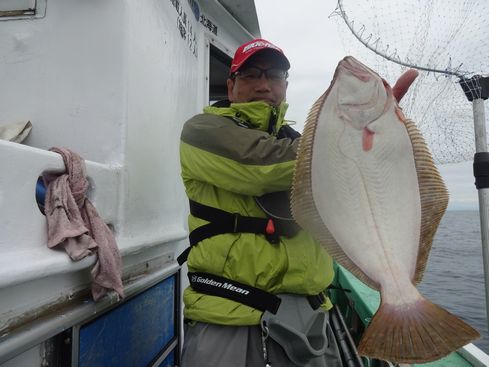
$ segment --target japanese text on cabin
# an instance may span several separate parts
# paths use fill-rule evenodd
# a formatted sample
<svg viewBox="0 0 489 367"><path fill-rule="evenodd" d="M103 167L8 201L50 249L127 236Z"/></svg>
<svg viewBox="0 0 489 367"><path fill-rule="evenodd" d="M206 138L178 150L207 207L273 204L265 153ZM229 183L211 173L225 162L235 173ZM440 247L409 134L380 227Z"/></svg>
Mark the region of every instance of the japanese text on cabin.
<svg viewBox="0 0 489 367"><path fill-rule="evenodd" d="M196 31L191 23L190 18L182 7L181 0L170 0L177 13L177 22L176 24L182 39L186 41L189 48L193 54L197 57L197 36ZM211 32L217 36L218 32L218 27L205 15L200 13L200 9L196 0L187 0L187 1L196 20Z"/></svg>
<svg viewBox="0 0 489 367"><path fill-rule="evenodd" d="M170 0L177 13L176 25L182 39L186 42L189 49L196 58L197 56L197 34L187 13L184 11L180 0ZM191 6L194 16L198 19L199 15L198 6L195 0L187 0Z"/></svg>

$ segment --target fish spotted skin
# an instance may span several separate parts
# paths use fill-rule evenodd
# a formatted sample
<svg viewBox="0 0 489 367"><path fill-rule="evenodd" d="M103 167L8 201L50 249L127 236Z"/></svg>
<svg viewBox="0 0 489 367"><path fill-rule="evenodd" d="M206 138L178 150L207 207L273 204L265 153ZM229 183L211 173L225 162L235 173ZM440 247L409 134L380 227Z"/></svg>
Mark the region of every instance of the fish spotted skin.
<svg viewBox="0 0 489 367"><path fill-rule="evenodd" d="M428 301L419 293L415 286L422 276L436 229L448 203L448 193L421 135L412 122L405 119L388 84L373 71L351 57L347 57L339 63L330 87L316 102L309 115L299 149L292 194L292 212L297 222L310 231L338 262L367 284L381 292L381 306L363 335L359 348L360 353L370 357L404 363L422 363L438 359L478 337L478 333L458 318Z"/></svg>

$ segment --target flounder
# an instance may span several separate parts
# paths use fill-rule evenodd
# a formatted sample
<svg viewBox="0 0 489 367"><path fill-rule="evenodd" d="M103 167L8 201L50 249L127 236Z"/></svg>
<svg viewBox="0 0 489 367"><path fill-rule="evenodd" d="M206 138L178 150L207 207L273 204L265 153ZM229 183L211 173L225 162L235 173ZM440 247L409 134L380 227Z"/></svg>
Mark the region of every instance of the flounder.
<svg viewBox="0 0 489 367"><path fill-rule="evenodd" d="M405 118L394 97L390 86L376 73L352 57L346 57L338 64L331 86L315 103L310 111L299 147L293 185L291 207L294 218L302 227L310 231L337 261L370 287L380 291L381 304L364 333L359 345L359 353L364 356L401 363L423 363L438 359L479 337L479 333L454 315L424 298L414 285L421 281L436 230L448 204L448 192L423 138L413 122Z"/></svg>

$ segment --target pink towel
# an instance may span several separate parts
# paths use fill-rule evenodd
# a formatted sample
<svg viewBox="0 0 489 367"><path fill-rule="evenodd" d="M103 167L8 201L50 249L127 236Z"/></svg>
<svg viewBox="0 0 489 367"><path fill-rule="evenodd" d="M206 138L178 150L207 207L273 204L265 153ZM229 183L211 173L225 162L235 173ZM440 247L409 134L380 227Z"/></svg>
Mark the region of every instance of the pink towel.
<svg viewBox="0 0 489 367"><path fill-rule="evenodd" d="M57 246L64 248L72 260L77 261L87 256L96 253L97 261L91 270L92 280L92 295L94 300L98 300L110 290L114 290L123 298L123 289L121 276L122 260L115 239L111 231L100 217L92 204L85 196L89 185L86 179L86 171L84 162L81 157L65 148L52 148L51 151L61 154L68 172L60 176L44 175L44 180L47 185L47 191L45 203L45 211L48 228L48 247L52 248Z"/></svg>

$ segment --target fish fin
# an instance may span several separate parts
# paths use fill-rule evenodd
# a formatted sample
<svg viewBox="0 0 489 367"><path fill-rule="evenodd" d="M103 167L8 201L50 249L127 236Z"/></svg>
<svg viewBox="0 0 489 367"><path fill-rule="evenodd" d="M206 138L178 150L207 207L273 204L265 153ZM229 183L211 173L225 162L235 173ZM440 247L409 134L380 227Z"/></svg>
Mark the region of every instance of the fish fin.
<svg viewBox="0 0 489 367"><path fill-rule="evenodd" d="M310 232L321 245L326 248L328 252L338 263L346 268L356 276L360 280L372 288L378 290L378 284L365 274L344 252L322 221L312 196L312 182L311 167L313 143L314 139L319 115L329 93L331 89L331 86L313 105L309 112L301 140L299 144L297 159L294 172L291 200L291 212L294 218L301 227Z"/></svg>
<svg viewBox="0 0 489 367"><path fill-rule="evenodd" d="M420 239L416 267L413 281L417 284L421 281L426 267L434 236L447 207L449 198L448 191L442 178L433 160L432 156L426 143L420 132L413 121L406 119L404 123L411 141L414 155L421 201L421 224Z"/></svg>
<svg viewBox="0 0 489 367"><path fill-rule="evenodd" d="M398 305L382 304L374 316L361 338L358 350L361 355L373 358L399 363L425 363L439 359L480 337L478 332L459 318L437 305L421 297L413 304Z"/></svg>

